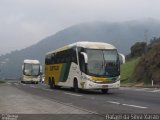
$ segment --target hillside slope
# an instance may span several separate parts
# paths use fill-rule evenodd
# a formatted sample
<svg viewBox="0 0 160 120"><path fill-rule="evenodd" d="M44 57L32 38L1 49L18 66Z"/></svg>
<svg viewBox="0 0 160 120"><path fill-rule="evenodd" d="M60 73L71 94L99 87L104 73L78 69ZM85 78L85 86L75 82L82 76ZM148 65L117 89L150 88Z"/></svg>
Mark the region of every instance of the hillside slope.
<svg viewBox="0 0 160 120"><path fill-rule="evenodd" d="M156 85L160 85L160 43L158 43L154 45L149 51L146 55L142 56L140 60L135 69L134 74L132 80L136 82L141 82L147 84L151 84L152 79Z"/></svg>
<svg viewBox="0 0 160 120"><path fill-rule="evenodd" d="M55 49L64 45L79 41L93 41L106 42L112 44L117 47L120 52L126 54L130 53L130 48L134 43L138 41L142 41L144 38L144 32L147 28L149 31L148 38L152 37L153 36L158 36L160 32L160 23L156 21L145 21L141 22L135 21L129 21L131 22L117 23L96 22L89 23L85 23L69 27L57 33L42 40L38 43L34 45L24 49L18 51L14 51L8 54L1 56L0 57L0 77L3 78L19 78L21 75L21 65L24 59L36 59L40 60L43 65L44 63L45 53L46 53L51 50Z"/></svg>
<svg viewBox="0 0 160 120"><path fill-rule="evenodd" d="M129 60L126 62L127 63L121 65L121 82L125 83L132 82L130 80L134 72L135 68L139 61L139 58L133 58Z"/></svg>

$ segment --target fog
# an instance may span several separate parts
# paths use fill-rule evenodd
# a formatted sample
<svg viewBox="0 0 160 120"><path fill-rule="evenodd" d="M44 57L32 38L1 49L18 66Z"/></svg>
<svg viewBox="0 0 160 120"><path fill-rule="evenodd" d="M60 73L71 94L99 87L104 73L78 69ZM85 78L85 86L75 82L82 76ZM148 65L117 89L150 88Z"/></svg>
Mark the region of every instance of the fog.
<svg viewBox="0 0 160 120"><path fill-rule="evenodd" d="M133 20L137 20L152 19L160 20L159 11L160 13L160 1L156 0L0 0L0 55L10 52L14 50L18 50L26 47L36 43L46 37L56 33L57 32L72 25L79 24L79 23L96 21L111 22L121 22Z"/></svg>

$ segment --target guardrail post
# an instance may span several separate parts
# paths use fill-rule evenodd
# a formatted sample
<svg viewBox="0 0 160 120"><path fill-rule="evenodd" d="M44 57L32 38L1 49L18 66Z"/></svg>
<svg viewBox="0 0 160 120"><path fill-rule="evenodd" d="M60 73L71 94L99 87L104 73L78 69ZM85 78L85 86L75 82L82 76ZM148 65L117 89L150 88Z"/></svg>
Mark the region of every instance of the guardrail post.
<svg viewBox="0 0 160 120"><path fill-rule="evenodd" d="M153 80L152 79L152 88L154 84Z"/></svg>

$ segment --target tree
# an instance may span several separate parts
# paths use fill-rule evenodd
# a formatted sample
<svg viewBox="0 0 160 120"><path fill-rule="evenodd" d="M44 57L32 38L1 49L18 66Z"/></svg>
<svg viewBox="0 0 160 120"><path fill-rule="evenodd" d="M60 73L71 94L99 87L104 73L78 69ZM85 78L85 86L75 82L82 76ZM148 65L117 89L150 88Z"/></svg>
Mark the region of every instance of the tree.
<svg viewBox="0 0 160 120"><path fill-rule="evenodd" d="M146 51L147 47L147 43L145 42L138 42L134 44L131 48L131 57L138 57L143 55Z"/></svg>

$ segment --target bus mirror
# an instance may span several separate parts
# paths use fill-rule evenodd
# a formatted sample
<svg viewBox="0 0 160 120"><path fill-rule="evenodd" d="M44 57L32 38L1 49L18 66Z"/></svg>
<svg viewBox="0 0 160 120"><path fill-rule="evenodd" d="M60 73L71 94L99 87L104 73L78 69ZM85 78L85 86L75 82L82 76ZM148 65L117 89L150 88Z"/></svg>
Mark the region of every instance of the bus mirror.
<svg viewBox="0 0 160 120"><path fill-rule="evenodd" d="M43 73L42 65L40 65L40 75L44 74Z"/></svg>
<svg viewBox="0 0 160 120"><path fill-rule="evenodd" d="M42 65L40 65L40 72L44 71L42 69Z"/></svg>
<svg viewBox="0 0 160 120"><path fill-rule="evenodd" d="M125 55L121 54L122 53L118 53L119 55L120 64L124 64L125 62Z"/></svg>
<svg viewBox="0 0 160 120"><path fill-rule="evenodd" d="M85 63L88 63L88 57L86 53L85 52L81 52L82 56L83 55Z"/></svg>
<svg viewBox="0 0 160 120"><path fill-rule="evenodd" d="M22 71L24 69L24 65L22 65Z"/></svg>

